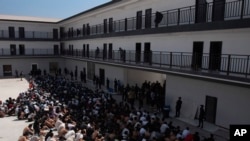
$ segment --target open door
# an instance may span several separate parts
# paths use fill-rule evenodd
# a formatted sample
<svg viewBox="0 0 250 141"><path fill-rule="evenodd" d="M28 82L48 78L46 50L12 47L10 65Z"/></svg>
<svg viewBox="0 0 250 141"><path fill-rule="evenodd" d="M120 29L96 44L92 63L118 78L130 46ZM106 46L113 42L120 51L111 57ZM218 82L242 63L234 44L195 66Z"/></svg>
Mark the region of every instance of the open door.
<svg viewBox="0 0 250 141"><path fill-rule="evenodd" d="M222 46L222 42L212 42L210 43L210 47L209 62L209 70L220 70L221 62L221 58Z"/></svg>

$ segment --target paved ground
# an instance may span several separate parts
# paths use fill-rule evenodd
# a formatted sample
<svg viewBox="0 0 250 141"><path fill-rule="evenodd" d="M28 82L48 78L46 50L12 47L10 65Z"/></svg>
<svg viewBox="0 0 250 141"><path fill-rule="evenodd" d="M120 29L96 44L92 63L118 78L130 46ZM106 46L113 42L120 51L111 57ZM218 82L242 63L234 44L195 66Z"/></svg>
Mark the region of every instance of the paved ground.
<svg viewBox="0 0 250 141"><path fill-rule="evenodd" d="M204 124L204 128L202 129L196 127L198 123L198 121L196 120L180 118L168 118L167 121L172 121L174 125L179 126L183 129L186 127L189 127L192 133L196 132L196 131L200 133L202 140L204 137L208 137L212 132L215 135L216 141L228 141L229 139L229 131L218 127L214 125L207 123ZM0 141L14 141L18 139L18 138L22 133L23 128L29 124L25 121L19 121L14 117L7 117L3 118L0 118ZM16 79L12 78L14 79L0 79L0 98L1 100L5 100L10 97L15 98L21 92L23 92L27 90L28 86L28 83L24 78L22 82L20 79ZM121 96L119 95L114 95L114 99L121 100ZM88 87L93 87L90 83ZM147 107L143 107L148 109L149 107L145 106Z"/></svg>
<svg viewBox="0 0 250 141"><path fill-rule="evenodd" d="M13 116L14 117L10 117L0 118L0 141L16 141L18 138L22 133L23 128L29 124L25 121L23 121L17 120L17 118ZM20 79L0 79L0 100L4 101L10 97L15 98L17 97L20 92L24 92L27 91L28 85L28 83L24 78L22 82Z"/></svg>

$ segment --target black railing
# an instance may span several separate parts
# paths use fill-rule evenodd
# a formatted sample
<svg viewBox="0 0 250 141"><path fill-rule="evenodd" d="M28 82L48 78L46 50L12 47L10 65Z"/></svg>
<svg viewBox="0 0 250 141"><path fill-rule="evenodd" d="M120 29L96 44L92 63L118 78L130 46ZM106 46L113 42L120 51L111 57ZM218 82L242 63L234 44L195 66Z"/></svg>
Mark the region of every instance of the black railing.
<svg viewBox="0 0 250 141"><path fill-rule="evenodd" d="M197 5L175 9L165 11L161 11L162 18L159 23L155 23L156 13L152 13L149 18L145 18L147 16L137 17L141 19L139 20L135 17L127 18L114 21L110 24L111 23L93 25L85 28L85 29L80 28L73 30L73 34L69 34L70 31L64 33L64 38L73 38L89 36L93 35L106 34L116 32L121 32L139 30L149 28L155 28L162 27L175 26L189 24L193 24L197 23L196 19L201 17L205 19L205 20L201 22L211 22L221 20L219 21L234 20L239 19L250 18L250 0L237 0L235 1L219 4L214 5L214 3L207 3L202 5L196 10ZM151 21L146 21L146 19L151 19ZM217 10L222 8L224 10ZM224 17L219 17L222 15Z"/></svg>
<svg viewBox="0 0 250 141"><path fill-rule="evenodd" d="M137 52L133 50L117 50L107 51L99 50L97 53L96 50L89 50L88 52L80 49L68 50L60 50L62 51L51 49L34 49L27 49L20 51L19 49L12 51L9 49L0 49L0 57L10 57L21 56L25 57L36 56L65 56L78 58L83 59L89 59L99 61L104 61L118 63L123 63L132 65L136 65L148 67L154 67L162 69L166 69L167 68L180 70L195 71L205 71L208 73L213 73L215 72L223 75L243 77L247 78L250 74L250 55L240 55L228 54L214 55L205 53L201 54L195 54L187 52L161 52L157 51L141 52Z"/></svg>
<svg viewBox="0 0 250 141"><path fill-rule="evenodd" d="M203 54L198 54L194 55L193 53L185 52L160 52L156 51L146 52L138 52L130 50L125 51L113 50L112 49L112 53L108 51L104 53L103 51L96 52L95 50L90 50L87 54L87 52L83 53L83 50L65 50L63 56L67 56L80 58L87 59L94 59L98 61L105 61L119 63L124 63L134 65L142 65L147 67L168 68L187 70L198 71L206 71L209 73L213 72L220 73L224 75L240 75L240 77L247 77L250 73L250 55L236 55L230 54L214 55L205 53ZM89 54L89 56L86 55Z"/></svg>
<svg viewBox="0 0 250 141"><path fill-rule="evenodd" d="M0 30L0 39L7 39L11 38L12 39L54 39L53 34L52 32L47 32L31 31L26 31L23 33L23 37L20 37L19 34L21 32L17 31L14 33L14 37L10 37L9 32L8 30Z"/></svg>

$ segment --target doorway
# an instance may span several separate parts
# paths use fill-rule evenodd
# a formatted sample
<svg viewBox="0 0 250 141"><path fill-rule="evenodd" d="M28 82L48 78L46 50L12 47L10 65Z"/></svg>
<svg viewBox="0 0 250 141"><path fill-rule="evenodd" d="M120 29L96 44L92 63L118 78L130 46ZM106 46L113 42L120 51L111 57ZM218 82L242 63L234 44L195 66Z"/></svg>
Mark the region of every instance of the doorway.
<svg viewBox="0 0 250 141"><path fill-rule="evenodd" d="M104 85L105 79L105 70L103 69L99 69L99 74L100 80L102 85Z"/></svg>
<svg viewBox="0 0 250 141"><path fill-rule="evenodd" d="M108 55L108 59L112 59L113 54L112 56L113 49L113 47L112 43L109 43L109 48Z"/></svg>
<svg viewBox="0 0 250 141"><path fill-rule="evenodd" d="M146 9L145 12L145 28L151 28L151 21L152 17L151 19L152 15L152 9Z"/></svg>
<svg viewBox="0 0 250 141"><path fill-rule="evenodd" d="M16 45L12 44L10 46L10 51L11 55L16 55Z"/></svg>
<svg viewBox="0 0 250 141"><path fill-rule="evenodd" d="M202 61L203 51L203 47L204 43L202 42L194 42L193 44L193 48L192 61L192 65L191 65L193 69L197 69L202 67Z"/></svg>
<svg viewBox="0 0 250 141"><path fill-rule="evenodd" d="M213 4L212 15L212 21L223 21L224 19L225 10L225 6L226 0L213 0Z"/></svg>
<svg viewBox="0 0 250 141"><path fill-rule="evenodd" d="M59 46L58 45L54 45L54 55L59 55Z"/></svg>
<svg viewBox="0 0 250 141"><path fill-rule="evenodd" d="M206 121L210 122L211 123L215 124L216 120L217 103L217 98L215 97L210 96L206 96L205 110L206 112Z"/></svg>
<svg viewBox="0 0 250 141"><path fill-rule="evenodd" d="M138 11L137 13L136 20L136 29L141 29L142 27L142 11Z"/></svg>
<svg viewBox="0 0 250 141"><path fill-rule="evenodd" d="M152 55L150 47L150 42L149 44L148 42L144 44L144 63L151 63L152 61Z"/></svg>
<svg viewBox="0 0 250 141"><path fill-rule="evenodd" d="M103 44L103 60L107 59L107 44L105 44L107 43Z"/></svg>
<svg viewBox="0 0 250 141"><path fill-rule="evenodd" d="M20 44L19 47L19 55L25 55L25 46L22 44Z"/></svg>
<svg viewBox="0 0 250 141"><path fill-rule="evenodd" d="M210 43L210 47L209 62L209 70L220 70L221 60L222 44L222 42L212 42Z"/></svg>
<svg viewBox="0 0 250 141"><path fill-rule="evenodd" d="M136 55L135 53L136 57L135 55L136 61L136 63L139 63L141 60L141 43L136 43Z"/></svg>

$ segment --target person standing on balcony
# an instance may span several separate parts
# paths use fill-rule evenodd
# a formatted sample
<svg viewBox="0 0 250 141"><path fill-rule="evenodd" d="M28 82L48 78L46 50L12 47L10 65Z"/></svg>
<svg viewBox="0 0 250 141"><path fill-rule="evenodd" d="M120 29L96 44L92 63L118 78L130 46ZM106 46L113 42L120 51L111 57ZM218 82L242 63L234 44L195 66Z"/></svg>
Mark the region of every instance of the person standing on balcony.
<svg viewBox="0 0 250 141"><path fill-rule="evenodd" d="M180 96L176 103L176 113L175 117L180 117L180 113L182 102L182 101Z"/></svg>

